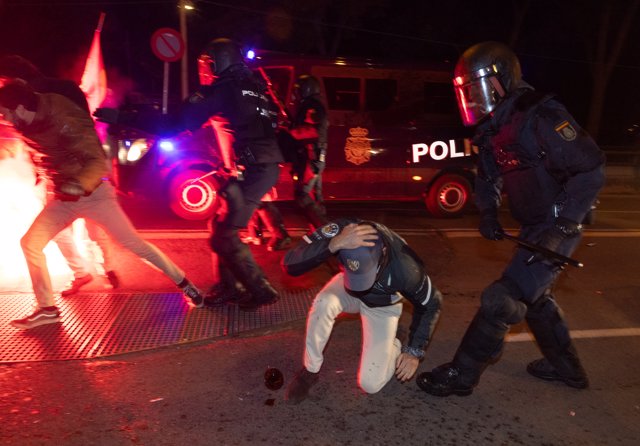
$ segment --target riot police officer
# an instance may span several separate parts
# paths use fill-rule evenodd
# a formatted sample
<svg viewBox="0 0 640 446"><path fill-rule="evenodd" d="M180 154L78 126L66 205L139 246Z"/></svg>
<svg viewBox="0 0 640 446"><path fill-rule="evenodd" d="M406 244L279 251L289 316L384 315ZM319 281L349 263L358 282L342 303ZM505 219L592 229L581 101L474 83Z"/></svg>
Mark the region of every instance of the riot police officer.
<svg viewBox="0 0 640 446"><path fill-rule="evenodd" d="M505 45L495 42L485 42L473 46L463 53L455 68L453 83L463 121L466 126L477 126L473 143L479 147L479 168L476 183L476 202L481 215L479 231L488 240L501 240L504 233L497 217L502 193L508 196L511 214L521 225L519 238L565 256L570 256L580 242L582 224L589 213L604 182L604 155L593 140L553 96L540 94L522 80L520 65L516 55ZM509 326L525 319L544 357L528 364L527 371L532 375L543 380L560 381L571 387L581 389L588 387L588 378L570 337L568 328L551 290L556 279L563 266L553 259L519 247L500 277L481 292L481 305L465 334L452 361L419 376L418 385L428 393L439 396L471 394L486 366L500 355Z"/></svg>
<svg viewBox="0 0 640 446"><path fill-rule="evenodd" d="M238 230L246 227L253 213L260 204L262 198L275 184L279 175L279 163L284 161L276 141L273 116L273 107L266 94L266 85L251 72L244 62L240 47L230 39L220 38L208 44L199 60L202 88L187 100L183 114L187 128L196 129L209 123L214 129L224 164L218 175L223 184L219 192L224 201L223 211L213 218L210 245L218 259L220 281L212 290L206 301L211 305L218 305L234 299L239 301L241 308L250 309L275 302L279 296L255 261L249 249L238 237Z"/></svg>
<svg viewBox="0 0 640 446"><path fill-rule="evenodd" d="M295 176L294 191L296 202L312 225L316 228L328 222L323 204L322 185L322 172L324 171L327 146L328 119L326 107L322 100L320 82L316 77L304 74L298 78L295 85L294 94L299 102L293 117L290 133L296 141L296 155L292 164L292 169Z"/></svg>

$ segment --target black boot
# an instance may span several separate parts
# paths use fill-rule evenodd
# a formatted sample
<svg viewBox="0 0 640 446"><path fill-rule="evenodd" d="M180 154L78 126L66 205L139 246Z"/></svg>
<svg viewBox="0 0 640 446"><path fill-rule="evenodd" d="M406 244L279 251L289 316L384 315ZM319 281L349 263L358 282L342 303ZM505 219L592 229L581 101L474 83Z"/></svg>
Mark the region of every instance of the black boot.
<svg viewBox="0 0 640 446"><path fill-rule="evenodd" d="M252 217L247 226L246 236L241 238L241 241L246 244L263 245L264 243L263 225L262 220L258 212L255 212Z"/></svg>
<svg viewBox="0 0 640 446"><path fill-rule="evenodd" d="M306 205L303 209L304 214L311 224L316 228L320 227L328 223L329 221L326 216L323 212L321 208L314 202Z"/></svg>
<svg viewBox="0 0 640 446"><path fill-rule="evenodd" d="M241 310L249 312L251 311L255 311L262 306L267 306L273 304L279 300L279 295L277 291L270 283L269 281L263 278L261 282L257 284L256 288L242 299L238 300L238 305Z"/></svg>
<svg viewBox="0 0 640 446"><path fill-rule="evenodd" d="M233 229L225 231L224 237L212 239L212 248L217 252L219 256L224 258L224 263L233 276L244 288L248 294L238 301L240 308L247 311L254 310L263 305L269 305L276 302L279 297L277 292L266 279L262 270L255 261L250 249L240 241L237 235L237 230Z"/></svg>
<svg viewBox="0 0 640 446"><path fill-rule="evenodd" d="M467 396L471 394L477 382L472 373L465 374L461 369L452 363L445 363L435 368L430 372L425 372L419 375L416 380L418 386L423 390L431 395L443 397L454 394L458 396Z"/></svg>
<svg viewBox="0 0 640 446"><path fill-rule="evenodd" d="M292 240L283 224L279 226L279 227L275 229L275 233L272 231L272 236L266 248L270 251L276 251L288 249L291 246Z"/></svg>
<svg viewBox="0 0 640 446"><path fill-rule="evenodd" d="M274 251L287 249L291 244L292 241L284 224L282 215L272 202L263 202L262 206L257 211L261 219L265 224L271 235L271 238L267 246L268 251Z"/></svg>
<svg viewBox="0 0 640 446"><path fill-rule="evenodd" d="M542 359L535 360L528 364L526 369L528 373L537 378L549 381L561 381L571 387L578 389L583 389L588 388L589 382L586 374L576 374L572 376L566 376L560 375L554 366L545 358L540 358Z"/></svg>
<svg viewBox="0 0 640 446"><path fill-rule="evenodd" d="M298 404L307 398L310 390L319 380L319 373L314 373L310 372L304 367L295 374L285 393L285 400L291 404Z"/></svg>
<svg viewBox="0 0 640 446"><path fill-rule="evenodd" d="M218 267L219 281L210 288L206 294L204 300L204 305L210 307L218 307L230 303L234 303L246 298L246 292L240 283L238 283L233 275L226 265L224 260L220 257L218 257Z"/></svg>
<svg viewBox="0 0 640 446"><path fill-rule="evenodd" d="M527 372L540 379L551 381L561 381L573 388L583 389L589 386L588 378L578 356L569 334L569 330L559 308L550 294L545 294L529 308L525 318L545 358L528 363Z"/></svg>
<svg viewBox="0 0 640 446"><path fill-rule="evenodd" d="M301 195L300 193L296 198L296 203L301 209L307 219L314 228L321 227L329 222L326 215L317 203L307 194Z"/></svg>
<svg viewBox="0 0 640 446"><path fill-rule="evenodd" d="M441 365L431 371L420 374L417 379L417 383L420 388L431 395L444 397L450 395L467 396L471 394L478 383L481 375L489 363L496 360L501 353L505 335L510 327L506 324L487 320L479 310L467 330L452 362Z"/></svg>

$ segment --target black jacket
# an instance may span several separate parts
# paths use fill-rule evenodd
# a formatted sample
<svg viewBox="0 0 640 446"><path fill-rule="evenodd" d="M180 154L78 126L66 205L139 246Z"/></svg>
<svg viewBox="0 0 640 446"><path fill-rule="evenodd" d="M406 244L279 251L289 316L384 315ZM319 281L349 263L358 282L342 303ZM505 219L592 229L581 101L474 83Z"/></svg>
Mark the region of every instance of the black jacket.
<svg viewBox="0 0 640 446"><path fill-rule="evenodd" d="M183 114L184 126L191 130L198 129L211 118L223 119L227 122L234 139L233 146L236 155L240 158L247 157L247 149L253 158L246 161L250 164L273 163L279 163L284 161L275 137L275 116L274 107L268 96L265 84L260 80L244 65L230 66L211 86L204 87L197 93L190 97L184 105Z"/></svg>
<svg viewBox="0 0 640 446"><path fill-rule="evenodd" d="M591 208L604 182L604 155L592 138L578 125L562 104L551 96L540 95L528 86L524 86L499 106L491 118L478 127L474 143L480 147L479 160L479 174L476 180L476 204L481 212L496 208L500 205L502 192L508 196L511 213L522 225L533 225L551 221L554 215L581 223Z"/></svg>
<svg viewBox="0 0 640 446"><path fill-rule="evenodd" d="M306 127L312 127L318 135L310 141L313 145L313 153L308 154L309 158L317 160L322 159L321 155L326 154L328 128L329 124L326 107L322 102L317 94L303 99L297 109L292 122L292 131Z"/></svg>

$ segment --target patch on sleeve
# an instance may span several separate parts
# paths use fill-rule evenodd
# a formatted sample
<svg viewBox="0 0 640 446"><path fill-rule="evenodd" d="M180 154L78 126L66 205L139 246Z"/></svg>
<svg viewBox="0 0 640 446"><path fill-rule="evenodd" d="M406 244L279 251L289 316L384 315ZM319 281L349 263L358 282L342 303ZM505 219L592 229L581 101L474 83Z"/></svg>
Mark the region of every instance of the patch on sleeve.
<svg viewBox="0 0 640 446"><path fill-rule="evenodd" d="M338 224L334 223L329 223L322 227L320 231L322 235L326 238L332 238L336 236L339 232L340 228Z"/></svg>
<svg viewBox="0 0 640 446"><path fill-rule="evenodd" d="M572 141L576 139L577 133L573 126L569 122L565 120L560 124L556 126L554 130L558 133L560 137L566 141Z"/></svg>

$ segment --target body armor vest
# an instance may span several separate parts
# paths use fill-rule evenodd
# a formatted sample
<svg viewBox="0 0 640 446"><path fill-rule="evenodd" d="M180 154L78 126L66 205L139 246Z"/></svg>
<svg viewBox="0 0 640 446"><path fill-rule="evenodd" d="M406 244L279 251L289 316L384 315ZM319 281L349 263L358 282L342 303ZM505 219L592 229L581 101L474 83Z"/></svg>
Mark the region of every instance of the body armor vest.
<svg viewBox="0 0 640 446"><path fill-rule="evenodd" d="M490 177L501 177L503 182L502 190L507 194L512 215L520 224L535 224L545 221L549 216L563 189L560 181L551 174L546 166L546 156L545 149L540 142L535 123L535 117L544 113L544 104L551 96L543 96L534 91L526 91L514 103L511 113L507 113L498 124L495 133L486 136L484 150L481 150L481 160L483 171Z"/></svg>

